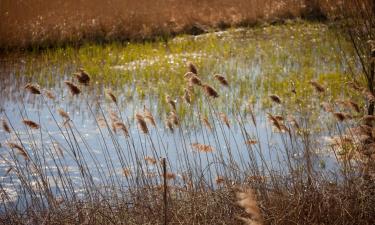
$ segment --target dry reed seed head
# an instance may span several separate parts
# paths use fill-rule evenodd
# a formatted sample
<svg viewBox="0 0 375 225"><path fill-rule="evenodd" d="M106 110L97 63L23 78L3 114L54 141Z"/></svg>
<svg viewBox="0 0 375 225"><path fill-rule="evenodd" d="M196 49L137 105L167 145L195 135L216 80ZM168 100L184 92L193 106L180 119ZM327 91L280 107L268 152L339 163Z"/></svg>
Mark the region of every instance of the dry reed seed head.
<svg viewBox="0 0 375 225"><path fill-rule="evenodd" d="M219 95L217 91L212 87L206 84L203 84L202 87L203 87L205 92L208 97L217 98L219 97Z"/></svg>
<svg viewBox="0 0 375 225"><path fill-rule="evenodd" d="M363 91L363 89L357 82L353 81L351 82L347 82L347 85L351 88L356 91L361 92Z"/></svg>
<svg viewBox="0 0 375 225"><path fill-rule="evenodd" d="M173 111L176 111L176 102L173 100L172 99L169 95L166 95L166 102L169 104Z"/></svg>
<svg viewBox="0 0 375 225"><path fill-rule="evenodd" d="M141 114L137 113L135 117L136 117L136 120L138 124L138 128L145 134L148 134L149 132L148 128L143 116Z"/></svg>
<svg viewBox="0 0 375 225"><path fill-rule="evenodd" d="M172 112L169 113L168 120L170 120L175 126L179 126L179 120L176 113L172 111Z"/></svg>
<svg viewBox="0 0 375 225"><path fill-rule="evenodd" d="M155 127L156 127L156 123L154 118L151 112L144 106L144 118Z"/></svg>
<svg viewBox="0 0 375 225"><path fill-rule="evenodd" d="M279 121L284 121L284 117L280 115L274 115L274 118L278 120Z"/></svg>
<svg viewBox="0 0 375 225"><path fill-rule="evenodd" d="M122 175L126 177L129 177L131 174L131 169L129 168L123 168L122 171Z"/></svg>
<svg viewBox="0 0 375 225"><path fill-rule="evenodd" d="M154 158L150 156L145 156L144 159L147 163L155 165L157 162L158 161Z"/></svg>
<svg viewBox="0 0 375 225"><path fill-rule="evenodd" d="M9 125L5 119L2 119L2 127L5 132L10 133L11 133L11 129Z"/></svg>
<svg viewBox="0 0 375 225"><path fill-rule="evenodd" d="M200 152L210 153L214 151L214 148L212 146L198 143L192 143L191 145L192 147Z"/></svg>
<svg viewBox="0 0 375 225"><path fill-rule="evenodd" d="M68 87L72 95L77 95L81 93L81 90L77 87L79 86L76 86L73 82L69 81L64 81L64 82Z"/></svg>
<svg viewBox="0 0 375 225"><path fill-rule="evenodd" d="M363 94L370 103L375 103L375 97L371 92L367 91L363 91Z"/></svg>
<svg viewBox="0 0 375 225"><path fill-rule="evenodd" d="M189 80L189 83L191 86L195 85L200 86L202 85L202 81L201 80L198 76L194 75L192 75Z"/></svg>
<svg viewBox="0 0 375 225"><path fill-rule="evenodd" d="M223 184L225 182L225 178L222 176L217 176L215 179L215 183L218 185Z"/></svg>
<svg viewBox="0 0 375 225"><path fill-rule="evenodd" d="M201 118L201 120L207 129L208 128L211 132L213 129L207 117L208 116L203 116L205 117Z"/></svg>
<svg viewBox="0 0 375 225"><path fill-rule="evenodd" d="M169 172L168 171L165 175L166 179L169 180L174 179L172 180L176 179L176 174Z"/></svg>
<svg viewBox="0 0 375 225"><path fill-rule="evenodd" d="M248 139L245 143L245 144L250 145L254 145L258 143L259 142L255 139Z"/></svg>
<svg viewBox="0 0 375 225"><path fill-rule="evenodd" d="M165 122L166 128L167 128L173 133L174 132L173 123L172 122L168 117Z"/></svg>
<svg viewBox="0 0 375 225"><path fill-rule="evenodd" d="M190 72L195 74L196 76L198 73L198 71L196 67L192 62L189 62L187 63L188 69Z"/></svg>
<svg viewBox="0 0 375 225"><path fill-rule="evenodd" d="M40 125L33 121L31 120L25 119L21 121L27 126L32 129L39 129L40 127Z"/></svg>
<svg viewBox="0 0 375 225"><path fill-rule="evenodd" d="M247 214L249 214L250 218L242 218L240 219L246 222L246 224L250 225L259 224L259 225L263 224L263 219L259 208L257 205L256 198L254 193L252 189L249 189L239 192L236 193L237 200L238 198L237 204L244 209Z"/></svg>
<svg viewBox="0 0 375 225"><path fill-rule="evenodd" d="M184 91L183 99L184 99L187 104L191 104L191 96L189 90L185 88Z"/></svg>
<svg viewBox="0 0 375 225"><path fill-rule="evenodd" d="M74 73L74 74L76 77L79 83L85 85L89 85L90 80L90 76L85 70L81 68L80 70L79 68L79 72Z"/></svg>
<svg viewBox="0 0 375 225"><path fill-rule="evenodd" d="M119 121L116 121L114 122L113 123L114 130L116 133L117 129L118 129L122 131L125 137L129 137L129 132L126 126L123 122Z"/></svg>
<svg viewBox="0 0 375 225"><path fill-rule="evenodd" d="M226 79L223 75L219 74L215 74L214 77L215 79L219 81L222 85L228 87L229 85L228 81Z"/></svg>
<svg viewBox="0 0 375 225"><path fill-rule="evenodd" d="M70 120L70 117L68 113L61 108L60 108L57 110L59 115L63 118L67 120Z"/></svg>
<svg viewBox="0 0 375 225"><path fill-rule="evenodd" d="M29 83L25 85L24 88L32 94L41 94L41 92L39 86L40 85L34 84Z"/></svg>
<svg viewBox="0 0 375 225"><path fill-rule="evenodd" d="M230 129L231 128L229 120L226 114L222 112L220 113L219 114L220 118L223 123Z"/></svg>
<svg viewBox="0 0 375 225"><path fill-rule="evenodd" d="M18 154L22 155L23 156L25 160L29 160L29 156L26 150L20 145L12 142L8 142L7 144L9 148L14 149L16 149Z"/></svg>
<svg viewBox="0 0 375 225"><path fill-rule="evenodd" d="M111 101L116 104L117 104L117 98L116 97L111 90L107 90L106 93L106 94Z"/></svg>
<svg viewBox="0 0 375 225"><path fill-rule="evenodd" d="M282 103L281 98L277 95L269 95L269 98L274 102L278 104L281 104Z"/></svg>
<svg viewBox="0 0 375 225"><path fill-rule="evenodd" d="M315 80L311 80L309 83L314 87L317 92L321 93L325 92L325 90L324 86L323 86L316 81Z"/></svg>
<svg viewBox="0 0 375 225"><path fill-rule="evenodd" d="M366 123L370 123L374 121L375 121L375 116L373 115L366 115L362 117L361 120L362 121Z"/></svg>
<svg viewBox="0 0 375 225"><path fill-rule="evenodd" d="M332 113L334 109L333 108L333 107L330 103L324 102L320 104L322 105L321 106L325 112L327 112Z"/></svg>
<svg viewBox="0 0 375 225"><path fill-rule="evenodd" d="M358 113L362 112L361 111L360 106L356 103L350 100L348 102L351 108L357 112Z"/></svg>
<svg viewBox="0 0 375 225"><path fill-rule="evenodd" d="M103 127L101 128L106 127L106 122L104 118L102 117L98 117L97 120L99 127Z"/></svg>
<svg viewBox="0 0 375 225"><path fill-rule="evenodd" d="M48 90L45 90L45 93L48 98L52 100L55 100L56 99L55 95L52 91Z"/></svg>
<svg viewBox="0 0 375 225"><path fill-rule="evenodd" d="M347 119L346 115L344 113L340 112L334 112L333 114L335 118L339 120L341 122L342 122L346 119Z"/></svg>

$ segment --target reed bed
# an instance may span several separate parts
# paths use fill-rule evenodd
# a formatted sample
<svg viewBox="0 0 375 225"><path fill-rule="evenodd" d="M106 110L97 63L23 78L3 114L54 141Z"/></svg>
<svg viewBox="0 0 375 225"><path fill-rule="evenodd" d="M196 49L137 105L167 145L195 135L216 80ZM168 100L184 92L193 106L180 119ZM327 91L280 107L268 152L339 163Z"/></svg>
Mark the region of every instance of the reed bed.
<svg viewBox="0 0 375 225"><path fill-rule="evenodd" d="M97 98L95 112L87 97L87 82L65 81L66 87L74 101L78 101L87 106L99 133L100 155L77 127L73 117L50 101L47 94L36 84L27 84L22 91L34 95L49 112L54 126L58 127L58 134L49 132L49 125L43 121L34 121L24 117L19 123L25 124L23 128L15 130L16 124L9 122L9 115L3 113L2 125L6 135L8 155L0 155L8 168L6 172L7 179L16 187L17 197L13 197L5 183L0 183L1 203L0 221L5 224L57 224L237 224L243 223L251 224L373 224L375 207L374 190L375 167L373 163L374 155L373 117L369 117L361 105L353 101L341 102L328 102L329 96L322 96L324 87L317 81L311 82L311 89L315 90L315 110L319 110L320 104L324 102L333 109L323 113L337 120L334 127L327 127L327 143L322 144L323 137L312 133L302 111L291 111L283 105L284 101L274 92L269 95L273 101L275 110L270 109L266 125L274 128L272 132L279 140L277 147L259 139L258 125L262 123L251 105L239 106L231 110L231 116L219 111L218 106L222 96L233 88L229 82L224 84L213 77L201 77L201 85L196 83L191 86L191 79L185 80L185 90L194 90L194 102L177 102L170 96L165 98L168 104L166 119L169 124L165 129L162 118L156 118L145 105L134 114L123 114L119 109L123 106L112 91L107 90L106 94L112 102L112 109L105 109ZM317 162L321 151L332 156L334 168L326 169ZM171 135L176 144L172 158L167 151L166 142L163 138L168 128L172 131ZM181 104L187 104L190 110L187 117L181 117L177 109ZM185 125L189 119L195 120L199 126L207 129L192 129ZM199 68L189 63L186 69L198 77ZM217 90L210 86L219 81L223 88ZM77 168L74 177L70 170L71 166ZM207 111L202 112L201 104L207 105ZM51 140L52 145L45 144L45 140ZM116 135L120 129L124 135Z"/></svg>

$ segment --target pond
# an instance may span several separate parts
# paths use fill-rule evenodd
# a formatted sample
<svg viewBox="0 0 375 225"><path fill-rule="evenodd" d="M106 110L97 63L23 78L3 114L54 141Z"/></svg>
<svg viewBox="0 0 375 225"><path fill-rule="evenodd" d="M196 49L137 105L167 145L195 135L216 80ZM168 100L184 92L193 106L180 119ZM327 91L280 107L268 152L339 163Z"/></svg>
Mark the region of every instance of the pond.
<svg viewBox="0 0 375 225"><path fill-rule="evenodd" d="M26 189L34 194L43 187L42 180L46 180L51 191L58 196L69 197L90 195L88 187L103 187L106 193L119 189L147 185L159 185L161 170L159 160L166 157L170 180L176 187L203 181L214 189L224 177L234 183L247 179L265 179L273 172L287 174L305 163L304 139L292 138L298 133L309 134L314 167L318 170L334 171L336 159L332 154L323 151L325 144L323 136L330 134L338 124L319 106L324 102L331 102L353 96L345 86L349 78L350 64L355 64L349 44L326 24L295 21L284 24L232 29L195 36L185 35L166 40L141 43L115 43L104 45L88 44L77 49L71 47L4 57L1 62L0 77L1 94L0 98L1 116L9 125L11 132L0 131L1 153L0 174L3 202L15 202ZM189 70L187 62L192 62L197 69L197 75L202 83L212 86L218 92L219 98L207 96L204 88L197 85L190 85L185 75ZM82 68L91 76L90 85L80 85L73 74ZM38 84L42 95L32 94L24 88L27 83ZM72 94L65 81L70 81L77 85L82 92L77 95ZM320 94L309 83L312 79L324 86L325 92ZM214 74L221 74L229 82L227 87L214 78ZM29 127L22 120L32 120L41 126L35 129ZM280 105L268 96L277 95L281 100ZM186 91L191 96L191 104L185 103ZM272 120L275 116L282 125L281 130ZM250 171L251 177L244 177L245 171ZM298 128L292 128L297 122Z"/></svg>

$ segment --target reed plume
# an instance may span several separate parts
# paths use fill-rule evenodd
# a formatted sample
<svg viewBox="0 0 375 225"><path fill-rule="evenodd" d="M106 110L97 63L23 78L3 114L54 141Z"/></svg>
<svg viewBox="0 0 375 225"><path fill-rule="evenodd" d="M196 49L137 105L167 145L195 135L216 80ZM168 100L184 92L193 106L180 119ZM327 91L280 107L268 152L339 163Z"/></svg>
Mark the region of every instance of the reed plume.
<svg viewBox="0 0 375 225"><path fill-rule="evenodd" d="M219 81L222 85L228 87L229 85L228 81L226 79L223 75L219 74L215 74L214 77L215 79Z"/></svg>
<svg viewBox="0 0 375 225"><path fill-rule="evenodd" d="M173 133L174 132L173 123L172 122L168 117L165 122L166 128L167 128Z"/></svg>
<svg viewBox="0 0 375 225"><path fill-rule="evenodd" d="M314 87L317 92L321 93L325 92L325 90L324 86L323 86L316 81L315 80L311 80L309 83Z"/></svg>
<svg viewBox="0 0 375 225"><path fill-rule="evenodd" d="M45 93L48 98L52 100L55 100L56 99L55 95L52 91L48 90L45 90Z"/></svg>
<svg viewBox="0 0 375 225"><path fill-rule="evenodd" d="M219 185L225 182L225 178L222 176L218 176L215 178L215 182L218 186Z"/></svg>
<svg viewBox="0 0 375 225"><path fill-rule="evenodd" d="M148 134L149 132L148 128L143 116L141 114L137 113L135 117L138 124L139 129L145 134Z"/></svg>
<svg viewBox="0 0 375 225"><path fill-rule="evenodd" d="M278 104L281 104L282 103L281 98L277 95L269 95L270 99L274 102Z"/></svg>
<svg viewBox="0 0 375 225"><path fill-rule="evenodd" d="M166 102L169 104L173 111L176 111L176 102L172 100L172 98L168 95L166 95Z"/></svg>
<svg viewBox="0 0 375 225"><path fill-rule="evenodd" d="M193 75L197 75L193 73L189 71L190 72L185 73L184 76L185 79L190 79L190 77L195 76Z"/></svg>
<svg viewBox="0 0 375 225"><path fill-rule="evenodd" d="M198 76L194 75L193 75L189 78L189 82L191 86L195 85L200 86L202 86L202 82L200 78Z"/></svg>
<svg viewBox="0 0 375 225"><path fill-rule="evenodd" d="M201 118L201 120L207 129L208 128L211 132L213 129L207 117L208 116L203 116L205 117Z"/></svg>
<svg viewBox="0 0 375 225"><path fill-rule="evenodd" d="M8 142L7 144L10 148L15 149L16 149L19 154L23 156L25 160L29 160L30 159L28 154L26 150L20 145L12 142Z"/></svg>
<svg viewBox="0 0 375 225"><path fill-rule="evenodd" d="M70 117L68 113L61 108L60 108L57 110L59 115L66 120L70 120Z"/></svg>
<svg viewBox="0 0 375 225"><path fill-rule="evenodd" d="M220 118L225 125L230 129L231 128L228 117L227 116L225 113L221 112L222 113L219 113Z"/></svg>
<svg viewBox="0 0 375 225"><path fill-rule="evenodd" d="M322 105L321 106L325 112L333 112L334 111L333 107L330 103L324 102L320 104Z"/></svg>
<svg viewBox="0 0 375 225"><path fill-rule="evenodd" d="M249 139L244 143L248 145L253 145L258 143L259 142L255 139Z"/></svg>
<svg viewBox="0 0 375 225"><path fill-rule="evenodd" d="M344 113L340 112L333 112L334 117L340 121L341 122L342 122L346 119L347 119L346 115Z"/></svg>
<svg viewBox="0 0 375 225"><path fill-rule="evenodd" d="M128 177L131 175L131 169L127 168L123 168L122 171L123 176Z"/></svg>
<svg viewBox="0 0 375 225"><path fill-rule="evenodd" d="M81 90L77 87L79 86L76 86L73 82L69 81L64 81L64 82L68 87L72 95L77 95L81 93Z"/></svg>
<svg viewBox="0 0 375 225"><path fill-rule="evenodd" d="M154 165L157 163L157 160L154 158L150 156L145 156L144 159L146 162Z"/></svg>
<svg viewBox="0 0 375 225"><path fill-rule="evenodd" d="M110 98L113 103L117 104L117 98L116 97L111 90L107 90L106 93L106 94L108 97L109 98Z"/></svg>
<svg viewBox="0 0 375 225"><path fill-rule="evenodd" d="M78 72L74 73L74 74L76 77L79 83L85 85L89 85L90 79L90 77L88 73L82 68L80 68Z"/></svg>
<svg viewBox="0 0 375 225"><path fill-rule="evenodd" d="M30 128L33 129L39 129L40 127L40 125L33 121L31 120L25 119L21 121Z"/></svg>
<svg viewBox="0 0 375 225"><path fill-rule="evenodd" d="M33 84L29 83L24 86L24 88L32 94L41 94L41 92L39 86L37 84Z"/></svg>
<svg viewBox="0 0 375 225"><path fill-rule="evenodd" d="M217 91L212 87L207 84L203 84L202 86L205 92L208 97L217 98L219 97L219 95Z"/></svg>
<svg viewBox="0 0 375 225"><path fill-rule="evenodd" d="M154 118L152 114L146 107L145 105L144 107L144 111L143 109L144 113L144 118L149 122L155 127L156 127L156 123Z"/></svg>
<svg viewBox="0 0 375 225"><path fill-rule="evenodd" d="M209 153L214 151L214 148L212 146L198 143L192 143L191 146L200 152L202 152Z"/></svg>
<svg viewBox="0 0 375 225"><path fill-rule="evenodd" d="M126 126L123 122L119 121L115 121L113 124L113 126L116 133L117 129L121 130L123 133L125 137L129 137L129 132Z"/></svg>
<svg viewBox="0 0 375 225"><path fill-rule="evenodd" d="M179 120L176 113L172 111L172 112L169 113L168 120L170 120L175 126L179 126Z"/></svg>
<svg viewBox="0 0 375 225"><path fill-rule="evenodd" d="M192 62L189 62L187 63L188 69L190 72L195 74L196 76L198 73L198 71L196 67Z"/></svg>
<svg viewBox="0 0 375 225"><path fill-rule="evenodd" d="M183 99L184 99L186 103L190 105L191 103L191 96L189 90L185 88L184 91Z"/></svg>
<svg viewBox="0 0 375 225"><path fill-rule="evenodd" d="M3 130L7 132L7 133L11 133L11 131L10 127L5 119L4 120L3 118L2 123Z"/></svg>
<svg viewBox="0 0 375 225"><path fill-rule="evenodd" d="M250 225L262 225L263 223L263 219L259 208L257 205L256 199L253 190L249 189L244 191L238 192L236 193L237 199L238 199L237 204L244 209L246 213L250 216L250 218L240 217L241 220L245 222L245 224Z"/></svg>
<svg viewBox="0 0 375 225"><path fill-rule="evenodd" d="M356 103L350 100L348 102L351 108L357 112L358 113L362 112L361 111L360 106Z"/></svg>

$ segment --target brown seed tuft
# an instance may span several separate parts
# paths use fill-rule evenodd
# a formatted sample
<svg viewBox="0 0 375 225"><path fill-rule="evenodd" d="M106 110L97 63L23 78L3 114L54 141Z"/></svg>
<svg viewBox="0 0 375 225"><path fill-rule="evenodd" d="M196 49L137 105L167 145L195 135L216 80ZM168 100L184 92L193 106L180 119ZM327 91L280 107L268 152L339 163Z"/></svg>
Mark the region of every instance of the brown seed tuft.
<svg viewBox="0 0 375 225"><path fill-rule="evenodd" d="M155 165L157 162L158 161L154 158L150 156L146 156L145 158L144 156L144 160L148 163Z"/></svg>
<svg viewBox="0 0 375 225"><path fill-rule="evenodd" d="M55 100L56 98L53 92L49 90L45 90L45 93L48 98L52 100Z"/></svg>
<svg viewBox="0 0 375 225"><path fill-rule="evenodd" d="M90 76L89 75L85 70L81 68L80 70L79 68L79 72L74 73L74 74L76 77L79 83L85 85L89 85L90 80Z"/></svg>
<svg viewBox="0 0 375 225"><path fill-rule="evenodd" d="M156 123L154 118L151 112L144 106L144 118L148 121L155 127L156 127Z"/></svg>
<svg viewBox="0 0 375 225"><path fill-rule="evenodd" d="M341 122L345 120L347 118L345 114L341 112L333 112L334 117L340 121Z"/></svg>
<svg viewBox="0 0 375 225"><path fill-rule="evenodd" d="M220 82L223 86L229 86L229 84L225 77L223 75L219 74L215 74L214 77L214 78Z"/></svg>
<svg viewBox="0 0 375 225"><path fill-rule="evenodd" d="M73 82L69 81L64 81L64 82L68 87L72 95L77 95L81 93L81 91Z"/></svg>
<svg viewBox="0 0 375 225"><path fill-rule="evenodd" d="M110 98L113 103L117 104L117 98L116 97L111 90L107 90L106 93L106 95Z"/></svg>
<svg viewBox="0 0 375 225"><path fill-rule="evenodd" d="M225 125L230 129L231 128L230 125L229 120L226 114L222 112L220 113L219 114L220 118Z"/></svg>
<svg viewBox="0 0 375 225"><path fill-rule="evenodd" d="M269 95L270 99L274 102L278 104L282 104L280 103L282 102L280 97L277 95Z"/></svg>
<svg viewBox="0 0 375 225"><path fill-rule="evenodd" d="M217 176L215 179L216 184L218 184L219 185L224 183L225 182L225 178L222 176Z"/></svg>
<svg viewBox="0 0 375 225"><path fill-rule="evenodd" d="M5 119L4 120L3 118L2 123L3 130L7 132L7 133L11 133L11 131L10 127Z"/></svg>
<svg viewBox="0 0 375 225"><path fill-rule="evenodd" d="M189 82L191 86L195 85L200 86L202 85L202 82L198 76L194 75L193 75L189 78Z"/></svg>
<svg viewBox="0 0 375 225"><path fill-rule="evenodd" d="M114 123L113 121L113 126L115 131L115 133L117 129L121 130L123 133L125 137L129 137L129 132L126 126L123 122L119 121L115 121Z"/></svg>
<svg viewBox="0 0 375 225"><path fill-rule="evenodd" d="M196 66L191 62L189 62L187 63L188 69L189 71L197 75L198 73Z"/></svg>
<svg viewBox="0 0 375 225"><path fill-rule="evenodd" d="M189 90L185 88L184 91L184 96L183 97L185 101L187 104L191 104L191 96Z"/></svg>
<svg viewBox="0 0 375 225"><path fill-rule="evenodd" d="M316 81L315 80L311 80L309 83L314 87L317 92L321 93L325 92L325 88L320 84Z"/></svg>
<svg viewBox="0 0 375 225"><path fill-rule="evenodd" d="M348 102L351 108L357 112L358 113L360 113L361 110L358 104L350 100Z"/></svg>
<svg viewBox="0 0 375 225"><path fill-rule="evenodd" d="M17 150L19 154L23 156L25 160L29 160L29 157L27 152L22 146L15 143L9 142L7 144L10 148L15 149Z"/></svg>
<svg viewBox="0 0 375 225"><path fill-rule="evenodd" d="M39 129L40 127L40 125L35 122L31 120L26 119L22 121L22 122L30 128L33 129Z"/></svg>
<svg viewBox="0 0 375 225"><path fill-rule="evenodd" d="M168 95L166 95L166 102L169 104L173 111L176 111L176 102L172 100L172 98Z"/></svg>
<svg viewBox="0 0 375 225"><path fill-rule="evenodd" d="M207 129L208 128L211 132L213 129L207 117L208 116L203 116L205 117L201 118L201 120Z"/></svg>
<svg viewBox="0 0 375 225"><path fill-rule="evenodd" d="M139 129L145 134L148 134L149 132L148 128L143 116L141 114L137 113L135 117L136 117L136 120L138 124Z"/></svg>
<svg viewBox="0 0 375 225"><path fill-rule="evenodd" d="M203 84L202 87L203 87L205 92L207 96L214 98L218 98L219 96L218 92L212 87L206 84Z"/></svg>
<svg viewBox="0 0 375 225"><path fill-rule="evenodd" d="M29 83L25 85L24 88L30 92L32 94L41 94L41 92L39 86L37 84L33 84Z"/></svg>
<svg viewBox="0 0 375 225"><path fill-rule="evenodd" d="M70 120L70 117L68 113L61 108L58 109L58 114L63 118L67 120Z"/></svg>
<svg viewBox="0 0 375 225"><path fill-rule="evenodd" d="M258 143L259 142L255 139L250 139L245 142L247 145L254 145Z"/></svg>
<svg viewBox="0 0 375 225"><path fill-rule="evenodd" d="M201 152L210 153L208 152L213 152L214 150L214 148L209 145L202 144L198 143L192 143L191 146L197 150Z"/></svg>

